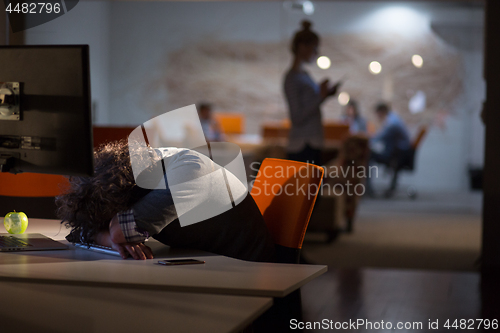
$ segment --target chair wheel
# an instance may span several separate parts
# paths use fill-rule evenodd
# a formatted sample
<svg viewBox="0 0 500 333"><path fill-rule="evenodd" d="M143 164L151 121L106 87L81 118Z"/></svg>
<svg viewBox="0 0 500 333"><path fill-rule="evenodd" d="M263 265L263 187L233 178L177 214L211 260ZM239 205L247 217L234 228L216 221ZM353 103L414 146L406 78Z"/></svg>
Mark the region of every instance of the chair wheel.
<svg viewBox="0 0 500 333"><path fill-rule="evenodd" d="M416 187L410 186L407 189L407 193L408 197L412 199L416 199L418 193L417 192L415 188Z"/></svg>

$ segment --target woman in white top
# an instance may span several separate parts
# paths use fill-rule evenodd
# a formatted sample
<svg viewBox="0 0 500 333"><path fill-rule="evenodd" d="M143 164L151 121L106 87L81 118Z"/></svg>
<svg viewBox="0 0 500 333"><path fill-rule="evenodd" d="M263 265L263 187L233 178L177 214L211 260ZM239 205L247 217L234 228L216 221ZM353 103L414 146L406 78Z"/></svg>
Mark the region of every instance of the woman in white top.
<svg viewBox="0 0 500 333"><path fill-rule="evenodd" d="M320 39L318 35L311 30L311 23L307 21L302 21L302 29L295 34L291 46L293 57L292 67L287 71L284 81L284 92L287 100L292 127L289 136L289 140L287 151L289 159L305 162L320 164L321 149L323 145L323 130L320 106L327 98L336 94L339 83L330 88L329 80L324 80L320 85L316 84L307 72L303 69L304 64L313 62L317 58Z"/></svg>

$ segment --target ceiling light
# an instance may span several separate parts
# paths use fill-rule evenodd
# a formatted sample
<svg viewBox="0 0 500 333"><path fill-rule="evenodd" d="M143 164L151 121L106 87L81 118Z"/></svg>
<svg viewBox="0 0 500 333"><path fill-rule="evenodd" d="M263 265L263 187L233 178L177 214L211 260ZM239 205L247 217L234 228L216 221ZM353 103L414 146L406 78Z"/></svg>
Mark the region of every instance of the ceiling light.
<svg viewBox="0 0 500 333"><path fill-rule="evenodd" d="M369 65L369 71L373 74L375 75L380 73L382 71L382 67L380 63L376 61L372 61Z"/></svg>
<svg viewBox="0 0 500 333"><path fill-rule="evenodd" d="M423 66L423 58L419 55L416 54L412 56L412 62L415 67L420 68Z"/></svg>
<svg viewBox="0 0 500 333"><path fill-rule="evenodd" d="M331 64L331 62L329 58L325 56L322 56L317 59L317 63L318 67L322 69L326 69L330 68Z"/></svg>
<svg viewBox="0 0 500 333"><path fill-rule="evenodd" d="M343 106L347 105L350 99L350 97L348 93L346 92L341 92L338 96L338 100L339 104Z"/></svg>

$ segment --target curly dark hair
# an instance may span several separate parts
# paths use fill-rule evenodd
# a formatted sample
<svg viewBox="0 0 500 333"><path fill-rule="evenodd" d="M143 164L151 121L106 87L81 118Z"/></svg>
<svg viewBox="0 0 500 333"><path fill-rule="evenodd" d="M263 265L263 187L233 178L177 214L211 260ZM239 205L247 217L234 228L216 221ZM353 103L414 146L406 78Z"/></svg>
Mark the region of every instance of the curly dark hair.
<svg viewBox="0 0 500 333"><path fill-rule="evenodd" d="M93 177L69 177L70 187L64 194L56 197L57 215L67 227L72 227L71 238L75 241L90 244L94 235L100 231L108 229L110 220L119 212L128 209L137 199L134 195L134 190L137 186L133 176L128 143L124 139L103 145L94 154L94 160L95 172Z"/></svg>

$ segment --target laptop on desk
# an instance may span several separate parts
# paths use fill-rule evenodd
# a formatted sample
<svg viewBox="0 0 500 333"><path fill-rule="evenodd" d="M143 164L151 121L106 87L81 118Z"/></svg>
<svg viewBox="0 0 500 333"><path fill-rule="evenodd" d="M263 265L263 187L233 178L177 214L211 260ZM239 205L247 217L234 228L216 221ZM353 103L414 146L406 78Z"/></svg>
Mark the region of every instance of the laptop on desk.
<svg viewBox="0 0 500 333"><path fill-rule="evenodd" d="M0 233L0 252L7 252L30 251L57 250L68 249L68 246L45 236L41 234L33 233L29 234L16 234Z"/></svg>
<svg viewBox="0 0 500 333"><path fill-rule="evenodd" d="M59 250L68 249L68 246L45 236L41 234L32 233L30 234L14 234L0 233L0 252L38 251ZM78 243L74 243L73 245L78 248L86 249L102 253L121 257L119 252L107 247L101 246L94 244L89 245Z"/></svg>

